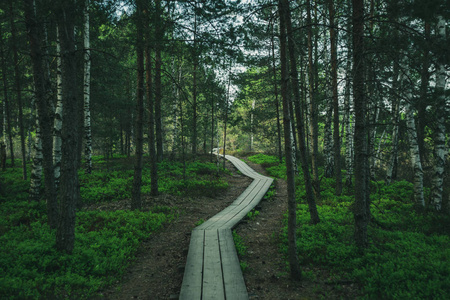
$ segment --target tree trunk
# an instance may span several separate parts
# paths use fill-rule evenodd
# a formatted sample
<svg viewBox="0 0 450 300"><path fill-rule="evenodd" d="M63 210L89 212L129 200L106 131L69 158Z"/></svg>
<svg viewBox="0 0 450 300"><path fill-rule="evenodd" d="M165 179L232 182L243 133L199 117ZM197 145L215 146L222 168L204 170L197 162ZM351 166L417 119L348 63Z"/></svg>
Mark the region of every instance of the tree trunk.
<svg viewBox="0 0 450 300"><path fill-rule="evenodd" d="M21 88L21 84L19 66L19 62L17 46L16 31L15 25L13 5L13 1L10 0L10 16L11 32L12 44L13 58L15 78L15 85L17 96L18 112L19 130L21 146L22 162L22 174L23 180L27 180L26 154L25 139L24 127L23 120L23 109Z"/></svg>
<svg viewBox="0 0 450 300"><path fill-rule="evenodd" d="M41 132L39 121L39 116L36 116L36 133L34 145L34 150L32 162L31 179L30 185L29 196L30 200L34 201L38 201L40 198L40 191L42 183L42 175L43 159L44 161L43 154ZM38 114L37 110L35 114Z"/></svg>
<svg viewBox="0 0 450 300"><path fill-rule="evenodd" d="M61 55L60 40L59 36L61 36L57 27L57 39L56 43L57 57L56 61L57 67L56 73L57 81L57 98L55 114L54 118L53 131L53 161L54 169L55 185L57 189L60 181L61 171L61 154L62 141L61 137L62 125L63 105L62 86L62 71L61 66L62 60Z"/></svg>
<svg viewBox="0 0 450 300"><path fill-rule="evenodd" d="M341 163L340 146L339 121L339 109L337 68L337 36L334 19L335 17L335 12L333 0L329 0L330 35L331 53L331 74L332 80L333 102L333 133L334 155L334 167L336 183L335 192L337 196L340 196L342 192L342 186Z"/></svg>
<svg viewBox="0 0 450 300"><path fill-rule="evenodd" d="M60 206L60 215L59 222L56 234L56 249L70 254L73 250L75 238L75 210L79 200L79 186L77 169L79 164L78 147L80 130L79 123L80 119L79 112L79 107L77 75L77 63L74 28L77 6L74 0L60 0L56 13L61 47L61 65L63 109L63 123L61 136L62 138L61 177L58 198Z"/></svg>
<svg viewBox="0 0 450 300"><path fill-rule="evenodd" d="M89 15L90 7L89 9L90 1L88 0L85 1L84 20L84 103L83 109L84 113L84 126L85 148L84 154L85 162L85 172L89 174L92 172L92 144L91 123L90 100L90 88L91 68L90 45L90 24Z"/></svg>
<svg viewBox="0 0 450 300"><path fill-rule="evenodd" d="M296 105L296 110L298 142L300 153L300 158L302 166L303 176L305 182L306 196L312 224L316 224L320 222L320 219L318 214L310 177L308 160L307 157L304 132L304 120L303 120L300 108L301 103L300 92L300 87L298 78L298 74L295 49L295 45L293 35L293 31L291 21L291 17L288 3L284 3L286 9L284 19L287 32L289 59L290 65L291 85Z"/></svg>
<svg viewBox="0 0 450 300"><path fill-rule="evenodd" d="M318 116L317 105L315 97L314 78L313 50L312 37L311 5L311 0L308 0L307 5L307 13L308 35L308 63L309 92L310 100L309 104L310 118L309 117L310 125L310 131L312 147L311 152L312 176L313 174L312 184L316 198L320 199L320 184L318 172L318 164L317 160L318 152Z"/></svg>
<svg viewBox="0 0 450 300"><path fill-rule="evenodd" d="M288 258L290 269L291 278L295 280L301 280L302 274L298 260L296 244L296 210L295 187L295 179L294 168L292 158L291 137L290 133L291 123L291 117L289 114L289 100L288 83L289 77L288 72L286 36L286 22L288 17L289 5L286 0L278 0L278 7L280 19L280 36L279 34L280 46L281 74L282 83L281 86L281 93L283 104L283 118L285 145L286 165L288 193Z"/></svg>
<svg viewBox="0 0 450 300"><path fill-rule="evenodd" d="M353 41L353 82L354 98L355 120L355 191L355 205L354 209L355 229L355 241L359 250L362 251L368 246L367 229L370 218L370 213L368 204L369 200L367 170L369 168L368 161L367 145L366 110L365 88L364 77L365 72L364 67L364 0L352 0L353 8L352 17L353 31L352 29Z"/></svg>
<svg viewBox="0 0 450 300"><path fill-rule="evenodd" d="M143 11L143 4L140 0L136 0L136 5L136 40L137 82L137 91L136 95L137 101L136 110L136 153L134 171L133 187L132 194L131 209L140 209L142 205L141 196L142 177L143 155L143 128L144 108L143 104L144 92L144 51L143 28L143 19L142 15Z"/></svg>
<svg viewBox="0 0 450 300"><path fill-rule="evenodd" d="M345 184L349 188L353 186L353 157L354 159L353 142L354 135L353 128L353 116L351 108L350 98L351 92L351 80L352 67L351 63L352 57L351 46L352 40L351 29L352 31L351 22L348 22L348 48L346 70L346 80L344 102L345 116L344 120L345 134L345 155L346 171L347 169Z"/></svg>
<svg viewBox="0 0 450 300"><path fill-rule="evenodd" d="M2 75L4 96L3 109L3 118L4 116L3 122L4 128L2 128L4 133L5 141L5 147L8 142L6 140L6 136L8 136L10 154L11 162L11 167L14 167L14 148L12 136L11 131L11 121L9 104L8 85L7 74L6 59L6 55L4 49L4 42L3 37L0 41L0 47L2 63ZM0 36L3 36L2 29L0 23ZM5 163L6 165L6 160Z"/></svg>
<svg viewBox="0 0 450 300"><path fill-rule="evenodd" d="M277 134L278 156L280 164L282 161L283 153L282 155L281 133L280 115L279 106L278 91L277 74L276 70L275 53L275 44L274 39L275 33L273 27L273 23L272 25L271 46L272 62L273 78L274 92L275 96L275 100L277 124Z"/></svg>
<svg viewBox="0 0 450 300"><path fill-rule="evenodd" d="M162 112L161 108L162 102L162 84L161 80L162 72L162 60L161 55L163 39L164 35L162 21L163 23L162 16L161 0L156 0L155 3L156 7L156 11L155 11L157 19L155 29L155 92L155 123L156 135L157 157L158 162L161 162L163 159L163 153Z"/></svg>
<svg viewBox="0 0 450 300"><path fill-rule="evenodd" d="M405 109L405 114L409 143L412 166L414 173L414 198L416 203L420 208L425 206L423 186L423 172L418 143L417 140L417 134L414 116L414 112L411 104L412 98L411 90L408 83L409 71L407 66L402 72L402 84L403 90L407 90L406 94Z"/></svg>
<svg viewBox="0 0 450 300"><path fill-rule="evenodd" d="M436 124L434 134L434 151L435 160L432 184L432 206L438 211L442 209L443 187L445 166L446 146L445 147L446 131L445 122L448 117L446 109L445 110L446 105L445 92L446 80L445 59L443 54L439 54L438 60L436 66L436 97L434 109L436 117ZM446 36L446 23L442 15L439 15L436 31L441 44L445 42Z"/></svg>
<svg viewBox="0 0 450 300"><path fill-rule="evenodd" d="M198 60L196 48L197 46L197 0L195 3L194 30L193 53L193 68L192 103L192 108L193 112L192 119L192 155L195 157L197 153L197 96L197 78Z"/></svg>
<svg viewBox="0 0 450 300"><path fill-rule="evenodd" d="M149 116L148 123L149 154L150 158L151 178L151 195L155 197L158 193L158 182L157 159L157 155L155 145L155 134L154 101L153 92L152 71L151 67L152 67L151 57L150 38L150 26L148 18L146 22L145 39L145 51L146 73L146 89L148 108L148 112Z"/></svg>
<svg viewBox="0 0 450 300"><path fill-rule="evenodd" d="M35 95L37 107L37 112L42 140L43 162L45 181L45 186L47 201L48 221L51 228L56 228L58 220L58 206L56 197L56 193L54 181L54 173L52 153L52 128L51 107L52 93L48 67L43 49L43 38L42 34L44 31L42 19L35 12L35 0L24 0L25 13L25 17L29 40L31 60L33 69L33 76L35 88Z"/></svg>
<svg viewBox="0 0 450 300"><path fill-rule="evenodd" d="M426 110L431 100L428 97L428 93L430 74L429 70L430 66L429 57L429 47L425 46L423 57L421 73L420 96L420 100L418 104L417 132L418 138L419 151L421 156L421 162L424 163L427 156L424 142L425 140L425 129L428 119ZM425 22L425 40L429 40L430 34L430 24L427 22Z"/></svg>
<svg viewBox="0 0 450 300"><path fill-rule="evenodd" d="M391 155L388 162L387 168L386 179L386 183L389 184L391 183L395 176L394 177L395 172L394 171L396 164L398 156L398 147L399 125L399 109L400 101L397 94L398 86L398 63L394 62L393 71L392 87L391 98L391 104L392 110L391 108L392 124L392 137L391 142L392 146L391 151Z"/></svg>

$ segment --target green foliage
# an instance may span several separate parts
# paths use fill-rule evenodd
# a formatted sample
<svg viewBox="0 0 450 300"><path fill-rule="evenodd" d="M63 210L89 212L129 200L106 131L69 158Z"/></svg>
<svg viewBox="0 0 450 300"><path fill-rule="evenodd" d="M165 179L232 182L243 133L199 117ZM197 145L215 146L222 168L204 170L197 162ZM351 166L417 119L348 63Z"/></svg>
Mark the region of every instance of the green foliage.
<svg viewBox="0 0 450 300"><path fill-rule="evenodd" d="M278 157L267 155L261 153L259 154L258 154L251 156L248 157L248 160L254 163L262 165L263 167L267 167L280 164L279 163Z"/></svg>
<svg viewBox="0 0 450 300"><path fill-rule="evenodd" d="M58 253L55 249L55 232L50 229L41 217L27 225L11 226L9 231L0 237L0 243L2 247L0 251L0 271L2 275L0 282L0 294L13 299L67 296L71 298L87 298L95 293L99 289L117 280L129 264L142 239L148 238L150 234L160 228L163 223L171 221L174 216L161 213L130 211L117 211L111 212L95 211L77 213L77 219L75 249L72 255ZM25 209L32 211L32 206Z"/></svg>
<svg viewBox="0 0 450 300"><path fill-rule="evenodd" d="M327 187L332 188L331 182L324 181L322 188L326 188L322 205L318 207L321 223L311 226L307 204L298 204L297 216L300 230L297 242L299 256L303 265L319 265L329 269L338 276L357 281L362 285L367 298L384 299L445 299L450 292L450 263L448 259L450 252L450 238L445 228L450 228L450 218L444 215L422 214L415 211L409 197L413 186L406 182L398 182L388 186L380 185L377 193L373 196L371 209L373 217L372 225L369 229L370 245L364 255L359 254L353 241L354 226L353 215L351 211L352 201L349 196L334 197ZM287 254L287 223L282 234L282 250Z"/></svg>
<svg viewBox="0 0 450 300"><path fill-rule="evenodd" d="M234 230L232 232L233 238L237 252L238 255L240 259L240 266L243 273L248 267L248 263L242 259L244 258L247 253L247 246L245 245L243 240L241 236Z"/></svg>
<svg viewBox="0 0 450 300"><path fill-rule="evenodd" d="M248 219L252 221L256 219L256 217L261 213L257 210L253 210L249 212L246 216Z"/></svg>
<svg viewBox="0 0 450 300"><path fill-rule="evenodd" d="M383 182L371 182L371 202L372 224L369 230L370 245L365 254L360 254L354 243L354 222L352 210L353 196L344 194L338 197L334 195L335 178L321 178L321 199L317 208L322 221L318 225L311 225L308 206L305 202L305 193L301 176L296 179L297 187L296 196L298 201L297 216L299 227L297 242L298 255L302 264L308 266L319 266L329 269L334 278L339 277L353 280L361 284L366 298L373 299L446 299L450 293L450 240L448 228L450 228L450 217L442 214L424 213L417 212L414 208L413 195L413 185L406 181L399 181L386 186ZM266 169L271 176L285 178L286 171L284 164L276 164ZM284 226L281 236L281 249L287 256L287 214L284 220ZM260 155L254 162L261 163L271 162L270 158ZM311 273L308 277L315 277Z"/></svg>
<svg viewBox="0 0 450 300"><path fill-rule="evenodd" d="M175 216L173 208L158 206L147 212L135 211L81 211L77 213L76 236L74 252L71 256L55 251L55 231L50 229L46 223L46 202L28 202L27 191L29 183L20 179L21 169L14 169L0 174L2 188L7 181L6 189L2 189L0 207L0 291L1 298L13 299L64 298L92 298L99 289L119 279L131 261L141 241L147 238L165 223L173 220ZM94 177L101 182L103 175Z"/></svg>
<svg viewBox="0 0 450 300"><path fill-rule="evenodd" d="M234 229L232 232L233 238L238 255L241 257L245 256L247 253L247 245L246 247L241 236L237 234L237 233Z"/></svg>
<svg viewBox="0 0 450 300"><path fill-rule="evenodd" d="M212 163L190 162L186 163L186 177L183 179L183 164L179 162L168 161L164 161L158 164L159 176L158 184L160 192L181 196L214 196L229 187L228 183L216 175L217 173L217 166ZM115 164L118 164L120 170L101 169L103 162L99 157L95 157L95 161L100 162L100 169L96 170L91 174L86 174L80 170L79 176L80 180L80 191L84 203L94 203L104 201L115 201L130 198L132 189L133 173L126 164L125 158L121 159L115 159ZM149 194L151 190L151 184L150 167L146 166L143 170L142 179L143 184L142 189L142 194Z"/></svg>

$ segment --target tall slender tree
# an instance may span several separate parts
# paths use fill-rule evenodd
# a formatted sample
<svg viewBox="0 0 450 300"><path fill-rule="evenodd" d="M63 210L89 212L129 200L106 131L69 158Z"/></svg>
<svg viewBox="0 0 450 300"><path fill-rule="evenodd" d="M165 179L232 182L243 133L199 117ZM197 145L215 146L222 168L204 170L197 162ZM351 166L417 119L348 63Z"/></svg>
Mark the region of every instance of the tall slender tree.
<svg viewBox="0 0 450 300"><path fill-rule="evenodd" d="M145 39L145 50L146 92L147 97L148 121L148 126L149 152L151 168L151 194L154 196L158 194L158 182L157 159L157 155L155 145L155 126L154 103L152 69L151 47L150 40L150 23L149 12L147 8L145 11L146 18Z"/></svg>
<svg viewBox="0 0 450 300"><path fill-rule="evenodd" d="M320 222L320 219L318 214L310 177L308 160L306 150L306 145L304 133L304 121L302 117L301 110L300 86L298 78L298 74L294 38L294 32L292 26L289 4L286 1L285 6L287 10L285 13L284 20L286 29L289 58L290 72L290 80L292 92L296 106L295 112L298 138L298 142L300 153L300 157L302 168L304 181L305 181L306 196L307 200L312 224L316 224ZM291 121L292 123L293 115L292 113Z"/></svg>
<svg viewBox="0 0 450 300"><path fill-rule="evenodd" d="M143 157L143 130L144 108L143 101L144 103L144 50L143 27L143 2L140 0L136 0L136 52L137 74L137 88L136 97L137 101L136 110L136 154L134 170L134 174L131 207L133 209L140 209L142 205L141 196L142 175Z"/></svg>
<svg viewBox="0 0 450 300"><path fill-rule="evenodd" d="M25 19L28 33L30 50L31 61L33 69L33 75L37 112L42 140L43 165L45 180L45 189L47 201L47 210L48 222L51 228L56 228L58 220L58 204L57 204L52 153L52 120L51 116L52 112L51 106L52 96L52 92L49 74L48 66L44 49L44 38L43 34L45 30L43 27L43 21L40 14L40 9L36 9L35 0L24 0L25 15Z"/></svg>
<svg viewBox="0 0 450 300"><path fill-rule="evenodd" d="M434 146L435 158L432 187L432 206L438 211L440 211L442 207L443 188L445 165L446 148L445 144L446 136L446 126L445 121L448 116L448 112L445 108L447 105L445 97L446 78L445 59L443 54L439 52L436 67L436 96L434 110L436 117L436 123L434 133ZM444 43L446 36L446 22L442 15L439 15L436 30L440 43Z"/></svg>
<svg viewBox="0 0 450 300"><path fill-rule="evenodd" d="M80 117L77 74L77 65L75 33L75 18L79 10L75 0L61 0L56 6L55 14L57 19L61 49L61 67L63 107L63 123L61 135L62 139L61 176L60 185L58 194L59 206L59 221L56 234L56 248L60 251L68 253L72 253L74 247L75 237L75 212L80 196L77 170L79 165L78 147L80 132L80 127L79 125Z"/></svg>
<svg viewBox="0 0 450 300"><path fill-rule="evenodd" d="M21 79L21 73L19 69L19 61L17 45L17 37L16 26L14 16L13 2L14 1L10 0L10 19L11 29L12 47L13 53L14 73L15 81L16 97L18 108L18 115L19 129L21 149L22 159L22 176L24 180L27 180L26 151L25 142L24 124L23 117L23 111Z"/></svg>
<svg viewBox="0 0 450 300"><path fill-rule="evenodd" d="M312 24L311 11L312 9L311 0L307 0L307 25L308 47L308 77L309 81L308 85L309 89L309 110L310 116L309 118L310 124L309 128L310 132L312 149L311 150L311 158L312 176L313 174L312 183L316 197L316 198L320 198L320 184L318 170L318 113L316 100L315 95L315 83L316 85L314 68L318 64L314 64L313 59L313 41Z"/></svg>
<svg viewBox="0 0 450 300"><path fill-rule="evenodd" d="M278 0L278 9L280 20L280 30L279 34L280 46L281 76L281 93L283 104L283 121L285 146L287 181L288 203L288 258L290 269L291 278L295 280L300 280L302 276L302 272L299 265L296 247L296 211L295 188L295 176L292 156L294 155L291 142L291 117L289 113L289 95L288 86L289 76L288 72L287 35L286 22L289 12L289 4L287 0Z"/></svg>
<svg viewBox="0 0 450 300"><path fill-rule="evenodd" d="M364 51L364 0L352 0L352 25L353 47L353 81L355 120L355 132L354 136L355 148L355 205L354 209L355 229L355 241L358 248L362 251L367 247L368 240L367 235L367 228L370 220L369 201L369 190L367 172L368 164L367 141L366 106L364 76L365 72Z"/></svg>
<svg viewBox="0 0 450 300"><path fill-rule="evenodd" d="M91 121L90 101L91 73L91 66L90 33L90 1L86 0L84 10L84 53L84 104L84 129L85 147L84 151L85 165L85 169L86 173L90 174L92 170L92 144Z"/></svg>
<svg viewBox="0 0 450 300"><path fill-rule="evenodd" d="M332 81L333 103L333 134L334 156L334 171L336 182L335 191L336 195L340 195L342 191L341 158L341 147L339 131L340 124L339 111L338 86L337 63L337 35L335 23L335 15L334 0L328 0L329 11L330 27L331 60L331 75Z"/></svg>

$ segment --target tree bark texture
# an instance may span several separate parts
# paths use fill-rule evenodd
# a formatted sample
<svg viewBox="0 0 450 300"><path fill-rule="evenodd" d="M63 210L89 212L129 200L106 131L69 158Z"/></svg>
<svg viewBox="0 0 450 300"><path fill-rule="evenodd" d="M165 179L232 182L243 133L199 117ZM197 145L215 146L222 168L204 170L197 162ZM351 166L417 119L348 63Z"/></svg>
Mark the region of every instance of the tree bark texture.
<svg viewBox="0 0 450 300"><path fill-rule="evenodd" d="M296 106L295 113L296 111L298 142L300 153L300 158L302 166L303 176L305 182L306 196L312 224L316 224L320 222L320 220L317 209L309 171L309 167L306 150L306 145L304 133L304 120L303 120L300 108L301 104L300 91L300 86L298 78L298 74L295 49L295 45L293 35L293 31L291 21L291 16L288 2L284 4L287 9L285 13L285 20L286 26L290 67L290 80Z"/></svg>
<svg viewBox="0 0 450 300"><path fill-rule="evenodd" d="M11 130L10 104L9 103L10 101L8 91L8 85L6 59L6 54L4 50L4 40L0 38L0 53L2 61L2 71L3 91L4 95L3 108L3 125L2 130L4 134L5 142L4 140L5 148L9 141L9 146L11 162L11 166L14 167L14 148ZM3 36L2 29L0 23L0 36ZM8 141L6 140L8 137ZM5 163L6 165L6 160Z"/></svg>
<svg viewBox="0 0 450 300"><path fill-rule="evenodd" d="M307 5L308 42L308 67L309 89L309 96L310 100L309 105L310 119L309 117L310 125L310 132L312 149L311 150L311 158L312 176L313 174L312 183L316 197L316 198L320 199L320 185L318 171L318 164L317 160L318 154L318 116L317 105L315 97L315 82L313 56L312 24L311 17L311 0L308 0Z"/></svg>
<svg viewBox="0 0 450 300"><path fill-rule="evenodd" d="M90 101L90 97L91 65L90 42L90 0L85 0L84 17L84 99L83 103L84 119L84 131L85 147L84 151L85 165L85 172L89 174L92 172L92 143L91 122Z"/></svg>
<svg viewBox="0 0 450 300"><path fill-rule="evenodd" d="M334 172L336 181L335 192L337 196L341 195L342 191L341 157L340 150L341 150L341 146L339 130L339 121L340 123L339 114L338 84L337 63L337 34L335 26L335 17L334 0L328 0L329 2L330 33L331 55L331 73L332 81L333 103L333 135L334 157Z"/></svg>
<svg viewBox="0 0 450 300"><path fill-rule="evenodd" d="M285 0L278 0L278 7L280 18L280 33L279 37L280 41L281 78L281 93L283 104L283 122L285 143L285 147L288 193L288 258L290 269L291 278L295 280L301 280L302 274L298 260L296 245L296 210L295 187L295 179L294 168L292 158L293 153L292 153L290 129L291 127L291 117L289 114L289 101L288 80L289 82L287 55L287 47L286 43L287 37L286 24L286 20L288 16L289 6L288 2Z"/></svg>
<svg viewBox="0 0 450 300"><path fill-rule="evenodd" d="M63 104L62 87L62 77L61 62L62 64L60 41L59 35L60 35L58 28L57 30L57 38L56 45L57 55L56 62L57 66L56 70L57 86L57 95L56 108L54 117L53 132L53 157L54 171L55 183L56 189L59 185L61 173L61 154L62 140L61 136L62 126Z"/></svg>
<svg viewBox="0 0 450 300"><path fill-rule="evenodd" d="M161 0L155 0L156 10L155 12L157 20L155 30L156 37L155 46L155 123L156 135L157 157L158 162L161 162L163 159L163 142L162 111L161 107L163 94L162 96L162 59L161 55L163 39L164 35L163 26L162 21L163 23L162 15Z"/></svg>
<svg viewBox="0 0 450 300"><path fill-rule="evenodd" d="M405 114L409 144L409 148L411 157L411 161L414 174L414 197L416 204L420 207L425 207L424 195L423 186L423 172L422 165L420 157L420 152L418 143L417 138L417 132L414 115L414 111L411 103L412 97L411 90L408 83L409 71L406 67L402 72L401 78L403 89L406 89Z"/></svg>
<svg viewBox="0 0 450 300"><path fill-rule="evenodd" d="M352 14L353 58L353 82L354 98L355 120L355 132L354 137L355 147L355 204L354 208L355 230L355 241L358 248L362 251L368 246L367 229L370 218L370 211L368 211L369 204L367 168L369 168L368 161L367 145L368 141L366 118L366 104L364 82L365 73L364 64L364 0L352 0L353 8Z"/></svg>
<svg viewBox="0 0 450 300"><path fill-rule="evenodd" d="M446 80L445 59L443 54L440 54L436 68L436 96L434 108L436 123L434 133L434 155L435 159L433 176L432 181L432 204L435 210L440 211L442 207L443 189L445 165L446 147L445 143L446 141L446 129L445 122L448 117L446 109L445 110L446 105L445 92ZM446 23L442 15L439 15L436 30L441 43L444 43L446 36Z"/></svg>
<svg viewBox="0 0 450 300"><path fill-rule="evenodd" d="M23 180L27 180L26 152L25 141L25 137L23 119L23 106L22 102L21 79L21 73L19 69L19 61L17 45L16 29L15 25L13 5L13 1L10 0L10 19L11 29L12 49L13 53L14 73L15 80L16 98L18 106L18 114L19 130L21 147L22 165L22 174Z"/></svg>
<svg viewBox="0 0 450 300"><path fill-rule="evenodd" d="M137 27L136 40L137 86L137 91L136 95L137 101L136 110L136 148L134 172L131 208L134 209L140 209L142 205L141 196L142 177L143 155L143 129L144 107L143 103L144 101L144 50L143 27L143 20L142 12L143 14L142 2L139 0L136 3L136 29Z"/></svg>
<svg viewBox="0 0 450 300"><path fill-rule="evenodd" d="M45 189L47 201L48 221L51 228L56 228L58 220L58 206L56 196L56 192L54 180L54 173L52 153L52 129L53 121L51 116L52 112L52 93L48 67L44 50L44 46L42 33L44 32L43 21L36 12L34 0L24 0L25 14L25 19L28 32L31 59L33 71L33 77L35 89L35 95L37 108L37 112L42 140L43 164L45 180Z"/></svg>
<svg viewBox="0 0 450 300"><path fill-rule="evenodd" d="M155 197L158 193L158 181L157 160L157 156L155 144L155 127L154 102L153 91L152 68L151 52L150 43L150 25L148 20L146 21L145 40L145 51L146 73L146 86L147 102L148 116L149 114L148 125L149 150L151 173L151 195Z"/></svg>
<svg viewBox="0 0 450 300"><path fill-rule="evenodd" d="M61 175L60 185L58 194L59 206L59 222L56 235L56 246L59 251L68 253L72 253L74 247L75 237L75 214L76 206L80 200L79 196L78 169L79 161L78 148L80 129L79 123L80 119L79 100L78 94L79 88L77 80L77 64L75 34L75 17L78 10L77 6L74 0L61 0L58 4L56 12L58 29L60 34L61 56L62 93L63 103L63 123L61 135L62 138Z"/></svg>

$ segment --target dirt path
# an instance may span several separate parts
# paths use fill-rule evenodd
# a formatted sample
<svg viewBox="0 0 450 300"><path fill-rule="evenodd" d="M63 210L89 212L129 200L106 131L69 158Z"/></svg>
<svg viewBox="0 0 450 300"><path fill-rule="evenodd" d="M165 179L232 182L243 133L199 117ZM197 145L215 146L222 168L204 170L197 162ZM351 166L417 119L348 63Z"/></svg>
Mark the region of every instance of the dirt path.
<svg viewBox="0 0 450 300"><path fill-rule="evenodd" d="M251 179L237 173L231 163L227 162L227 168L233 171L233 175L227 177L230 187L227 192L214 198L203 197L193 198L180 198L164 195L157 198L146 199L145 204L148 208L152 205L165 205L177 207L180 212L178 219L167 226L144 242L138 253L135 261L121 280L114 286L101 293L107 299L177 299L180 290L189 243L190 234L196 223L201 219L205 220L225 208L239 196L251 182ZM335 285L325 284L329 274L322 270L315 270L318 275L315 281L292 282L289 278L286 269L285 260L279 250L279 235L282 225L283 216L287 210L286 182L277 179L276 186L276 196L271 200L262 201L257 208L260 213L254 220L249 220L240 224L236 227L237 233L242 236L244 243L248 248L248 254L243 258L249 267L243 272L250 299L335 299L341 297L347 299L355 298L354 290L352 286L335 289ZM262 167L249 163L257 172L267 175Z"/></svg>

